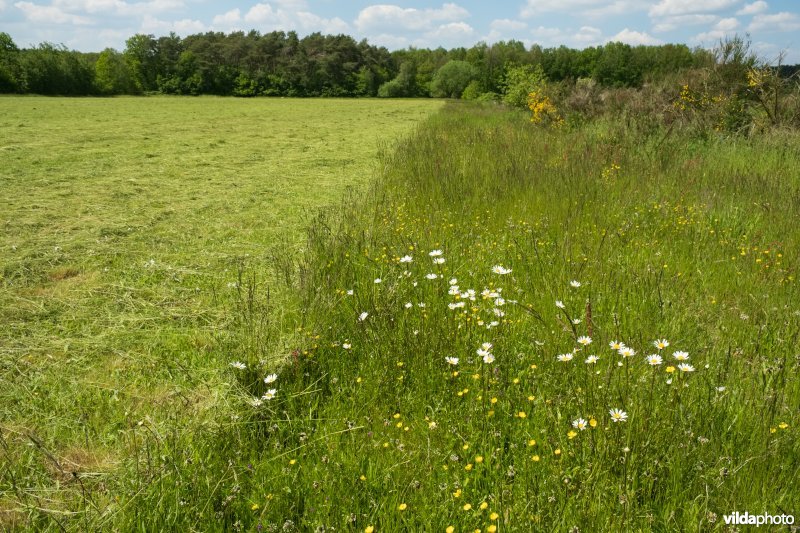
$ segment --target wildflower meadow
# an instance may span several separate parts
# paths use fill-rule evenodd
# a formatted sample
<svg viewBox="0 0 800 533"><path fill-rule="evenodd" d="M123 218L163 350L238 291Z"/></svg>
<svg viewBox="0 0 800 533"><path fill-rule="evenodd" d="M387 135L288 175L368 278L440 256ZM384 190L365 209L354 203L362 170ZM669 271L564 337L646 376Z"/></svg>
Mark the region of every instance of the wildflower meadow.
<svg viewBox="0 0 800 533"><path fill-rule="evenodd" d="M691 135L680 130L649 129L621 116L578 123L558 111L551 99L533 92L527 110L470 102L449 102L383 148L368 181L337 196L331 207L309 209L308 230L293 247L261 254L255 246L220 270L212 295L221 315L202 340L196 337L149 370L166 384L165 372L183 385L163 397L158 417L141 408L116 420L117 441L105 443L114 464L94 472L67 463L57 448L58 432L47 440L25 438L24 419L3 430L3 450L28 450L2 476L0 507L15 523L44 529L433 532L562 531L734 531L723 516L737 512L799 515L800 410L800 293L797 282L800 239L800 144L794 131L776 131L760 136ZM99 438L88 431L75 435L73 447ZM21 488L33 484L49 497ZM180 353L202 353L186 361Z"/></svg>

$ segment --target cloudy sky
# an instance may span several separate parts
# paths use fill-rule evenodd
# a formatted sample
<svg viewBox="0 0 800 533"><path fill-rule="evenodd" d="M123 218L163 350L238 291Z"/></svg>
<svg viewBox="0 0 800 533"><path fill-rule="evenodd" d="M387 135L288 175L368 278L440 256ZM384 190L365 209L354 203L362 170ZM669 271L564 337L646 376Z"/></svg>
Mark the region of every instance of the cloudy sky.
<svg viewBox="0 0 800 533"><path fill-rule="evenodd" d="M196 32L246 30L295 30L302 35L318 31L325 33L345 33L393 49L408 47L469 46L482 40L490 43L510 39L550 46L563 44L579 48L616 40L633 44L686 43L692 46L713 46L722 36L749 33L756 48L766 58L775 57L782 50L787 50L787 63L800 63L800 0L516 0L500 2L461 0L439 3L435 0L404 2L389 0L384 4L364 1L306 0L230 0L213 2L208 0L0 0L0 31L8 32L21 48L47 41L62 44L81 51L99 51L108 46L122 51L126 38L136 33L163 35L173 31L183 36Z"/></svg>

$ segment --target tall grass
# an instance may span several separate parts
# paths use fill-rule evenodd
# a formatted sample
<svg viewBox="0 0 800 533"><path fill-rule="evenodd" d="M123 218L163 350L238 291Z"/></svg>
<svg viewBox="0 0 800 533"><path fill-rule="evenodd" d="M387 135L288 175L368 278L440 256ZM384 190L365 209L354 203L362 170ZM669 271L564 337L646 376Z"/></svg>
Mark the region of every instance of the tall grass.
<svg viewBox="0 0 800 533"><path fill-rule="evenodd" d="M111 506L90 525L123 529L430 531L563 531L724 531L722 515L736 511L798 514L798 368L799 298L797 285L799 158L797 137L696 141L661 133L639 136L611 119L561 131L533 127L524 114L491 107L451 104L382 158L380 177L366 194L347 198L338 209L322 212L309 230L305 255L296 263L283 261L281 269L298 299L290 312L271 304L264 285L242 273L238 322L226 338L228 392L216 398L217 417L190 431L164 431L146 421L130 431L132 456L125 464L129 474ZM636 350L633 356L609 346L614 340Z"/></svg>
<svg viewBox="0 0 800 533"><path fill-rule="evenodd" d="M546 530L622 531L724 530L722 515L735 511L797 513L798 423L797 345L800 319L796 278L798 197L796 138L698 142L657 135L639 138L612 121L557 131L532 127L524 115L495 108L452 104L382 160L382 175L368 194L320 217L310 230L307 253L296 275L300 309L290 345L267 343L230 353L246 369L230 368L230 380L238 392L227 421L193 443L194 457L164 455L163 464L145 469L149 485L128 495L129 503L161 527L309 530L443 531ZM131 528L142 516L125 511L112 522ZM265 363L276 350L286 356L282 367ZM609 348L613 341L626 344L635 354Z"/></svg>

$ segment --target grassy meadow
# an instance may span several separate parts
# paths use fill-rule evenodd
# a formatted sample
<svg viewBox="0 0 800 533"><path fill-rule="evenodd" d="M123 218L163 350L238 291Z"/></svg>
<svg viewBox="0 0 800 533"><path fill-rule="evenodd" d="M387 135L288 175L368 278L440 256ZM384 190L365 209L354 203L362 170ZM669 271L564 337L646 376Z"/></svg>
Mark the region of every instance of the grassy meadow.
<svg viewBox="0 0 800 533"><path fill-rule="evenodd" d="M0 526L32 524L24 517L40 515L71 522L74 495L98 486L119 487L119 473L131 455L131 429L143 420L174 430L213 413L225 382L218 377L228 358L219 347L235 314L242 263L263 274L272 257L292 258L302 246L307 219L319 207L338 202L350 188L363 188L374 174L378 150L409 131L440 104L428 101L328 100L180 98L131 98L87 99L0 97L0 181L3 191L0 240L0 425L1 437ZM77 510L99 516L109 503L100 493L93 507Z"/></svg>
<svg viewBox="0 0 800 533"><path fill-rule="evenodd" d="M637 131L633 122L607 119L555 128L532 125L527 114L494 105L448 103L438 111L428 102L137 99L91 101L17 99L2 132L15 132L39 115L37 131L4 139L4 187L11 200L3 234L2 457L8 466L0 479L0 519L5 527L51 529L234 531L734 531L722 518L732 511L798 515L800 388L798 258L800 254L800 143L796 133L700 138L676 131ZM265 130L253 110L283 121ZM375 137L400 140L378 152ZM347 194L345 185L367 183L371 184ZM163 127L164 138L143 130Z"/></svg>

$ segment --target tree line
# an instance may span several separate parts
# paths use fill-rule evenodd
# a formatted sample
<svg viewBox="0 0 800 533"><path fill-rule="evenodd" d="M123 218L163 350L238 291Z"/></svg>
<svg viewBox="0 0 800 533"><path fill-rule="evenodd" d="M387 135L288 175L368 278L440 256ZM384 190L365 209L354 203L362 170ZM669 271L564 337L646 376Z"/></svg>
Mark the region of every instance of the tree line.
<svg viewBox="0 0 800 533"><path fill-rule="evenodd" d="M255 31L230 33L210 32L181 37L173 33L160 37L138 34L129 38L123 51L108 48L98 53L80 53L48 42L28 49L19 49L8 34L0 32L0 93L31 93L49 95L107 95L156 93L190 95L328 97L414 97L495 98L508 92L509 79L528 71L552 81L590 79L604 87L635 87L685 69L707 66L715 61L712 52L679 44L633 46L617 42L578 50L564 46L547 48L536 45L526 48L522 42L513 40L489 44L481 42L470 48L436 49L411 48L393 51L344 35L309 34L301 39L295 31L262 33Z"/></svg>

